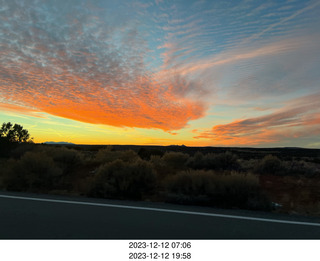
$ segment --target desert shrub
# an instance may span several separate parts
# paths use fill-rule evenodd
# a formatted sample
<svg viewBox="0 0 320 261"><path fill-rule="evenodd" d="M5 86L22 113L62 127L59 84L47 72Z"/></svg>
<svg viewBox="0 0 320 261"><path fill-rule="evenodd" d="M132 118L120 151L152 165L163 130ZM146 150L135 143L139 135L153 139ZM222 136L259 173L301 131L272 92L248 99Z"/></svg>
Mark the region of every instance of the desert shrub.
<svg viewBox="0 0 320 261"><path fill-rule="evenodd" d="M150 160L152 156L158 156L162 157L164 154L165 153L161 150L152 148L140 148L138 152L138 156L139 155L141 159L148 160Z"/></svg>
<svg viewBox="0 0 320 261"><path fill-rule="evenodd" d="M14 150L19 144L15 142L10 142L9 140L2 137L0 137L0 157L9 158L12 150Z"/></svg>
<svg viewBox="0 0 320 261"><path fill-rule="evenodd" d="M74 149L70 148L63 147L60 147L56 148L50 153L54 161L63 165L67 166L74 165L78 164L82 162L82 156L80 152Z"/></svg>
<svg viewBox="0 0 320 261"><path fill-rule="evenodd" d="M162 159L161 156L157 155L152 155L149 162L151 163L152 167L155 171L157 175L157 179L160 180L164 178L169 174L168 169L165 163Z"/></svg>
<svg viewBox="0 0 320 261"><path fill-rule="evenodd" d="M63 146L41 145L42 146L37 146L34 152L40 154L45 155L50 158L54 161L55 165L61 169L63 173L63 177L62 178L65 183L72 182L69 180L68 182L66 179L75 174L74 172L77 167L82 165L85 164L84 157L84 156L81 152L74 149Z"/></svg>
<svg viewBox="0 0 320 261"><path fill-rule="evenodd" d="M181 152L166 152L161 158L165 165L167 166L169 172L169 169L174 170L181 170L186 168L186 164L189 158L189 155Z"/></svg>
<svg viewBox="0 0 320 261"><path fill-rule="evenodd" d="M111 146L109 146L107 147L99 150L96 155L95 160L98 163L107 163L112 162L118 159L119 159L125 162L135 161L139 159L139 155L134 151L133 150L119 151L113 151Z"/></svg>
<svg viewBox="0 0 320 261"><path fill-rule="evenodd" d="M319 164L320 164L320 156L316 157L315 156L312 160L312 162Z"/></svg>
<svg viewBox="0 0 320 261"><path fill-rule="evenodd" d="M230 152L221 153L215 154L217 153L209 153L204 155L200 152L196 152L195 154L188 163L188 166L195 169L202 169L223 170L237 170L241 167L240 166L238 162L238 157L234 154Z"/></svg>
<svg viewBox="0 0 320 261"><path fill-rule="evenodd" d="M298 160L293 160L291 161L287 161L282 163L283 167L284 174L287 175L294 175L294 176L298 175L308 177L312 177L319 176L320 174L320 165L318 164L307 162L302 160L296 161Z"/></svg>
<svg viewBox="0 0 320 261"><path fill-rule="evenodd" d="M78 195L84 196L91 195L92 195L93 187L95 181L95 177L93 176L87 176L79 179L78 180L74 185L74 191L78 193Z"/></svg>
<svg viewBox="0 0 320 261"><path fill-rule="evenodd" d="M238 160L239 166L239 170L243 171L244 172L253 172L258 164L258 160L256 159L251 159L247 160L243 159L239 159L241 160Z"/></svg>
<svg viewBox="0 0 320 261"><path fill-rule="evenodd" d="M0 189L4 189L3 179L4 177L6 166L8 165L7 161L8 161L7 159L3 158L0 157Z"/></svg>
<svg viewBox="0 0 320 261"><path fill-rule="evenodd" d="M10 154L12 158L18 159L22 157L25 153L29 151L33 151L34 150L36 145L32 143L22 143L15 146L17 147L13 149Z"/></svg>
<svg viewBox="0 0 320 261"><path fill-rule="evenodd" d="M116 153L112 150L112 146L108 146L105 148L103 148L99 150L96 154L95 159L96 162L102 163L106 163L114 161L118 158L117 157Z"/></svg>
<svg viewBox="0 0 320 261"><path fill-rule="evenodd" d="M125 162L134 162L140 159L139 155L135 151L131 150L126 150L124 151L120 151L118 152L119 158L120 159Z"/></svg>
<svg viewBox="0 0 320 261"><path fill-rule="evenodd" d="M188 170L180 172L176 175L170 177L166 179L166 189L170 192L178 194L183 194L191 196L206 195L213 190L214 185L213 181L214 181L212 173L207 171L199 170Z"/></svg>
<svg viewBox="0 0 320 261"><path fill-rule="evenodd" d="M251 174L243 174L235 172L227 174L219 174L213 171L195 170L182 171L176 175L169 177L166 181L165 185L167 192L167 201L188 204L199 204L222 207L236 207L250 209L269 209L272 205L261 190L259 184L258 178Z"/></svg>
<svg viewBox="0 0 320 261"><path fill-rule="evenodd" d="M202 153L198 151L191 157L190 157L187 163L187 166L194 169L201 169L205 168L204 163L204 157L203 153Z"/></svg>
<svg viewBox="0 0 320 261"><path fill-rule="evenodd" d="M3 181L5 188L9 190L22 191L45 192L52 189L57 186L60 177L62 173L61 169L55 165L53 159L46 155L41 153L30 152L26 152L19 160L12 159L8 160L7 165L4 171L5 173Z"/></svg>
<svg viewBox="0 0 320 261"><path fill-rule="evenodd" d="M281 161L278 157L271 155L267 155L259 162L255 168L255 172L263 174L272 174L276 175L283 174L283 166Z"/></svg>
<svg viewBox="0 0 320 261"><path fill-rule="evenodd" d="M112 198L118 197L122 198L137 199L141 199L145 195L151 193L155 187L156 183L156 178L155 173L150 163L142 160L140 160L133 162L125 162L121 160L117 159L117 160L105 164L100 167L96 175L89 193L90 196L95 196L99 197Z"/></svg>
<svg viewBox="0 0 320 261"><path fill-rule="evenodd" d="M204 156L204 164L206 168L216 170L235 170L239 168L239 165L237 161L237 156L229 152L225 152L227 153L222 153L216 154L210 153Z"/></svg>

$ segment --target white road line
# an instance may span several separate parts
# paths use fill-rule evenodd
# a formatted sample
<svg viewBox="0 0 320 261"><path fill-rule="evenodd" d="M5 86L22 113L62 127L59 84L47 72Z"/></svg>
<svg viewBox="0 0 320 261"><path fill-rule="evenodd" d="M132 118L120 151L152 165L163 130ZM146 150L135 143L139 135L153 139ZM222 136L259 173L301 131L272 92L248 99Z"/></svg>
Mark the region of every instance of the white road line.
<svg viewBox="0 0 320 261"><path fill-rule="evenodd" d="M166 209L158 208L142 207L122 205L118 205L99 203L86 202L76 201L58 200L41 198L25 197L5 195L0 195L0 198L18 199L25 200L38 201L45 202L62 203L66 204L85 205L91 206L108 207L118 208L131 209L142 210L162 212L182 214L197 215L203 216L218 217L236 219L249 220L267 222L279 223L299 225L316 226L320 226L320 223L303 222L295 221L283 220L271 219L261 218L242 216L233 215L217 214L212 213L198 212L178 210Z"/></svg>

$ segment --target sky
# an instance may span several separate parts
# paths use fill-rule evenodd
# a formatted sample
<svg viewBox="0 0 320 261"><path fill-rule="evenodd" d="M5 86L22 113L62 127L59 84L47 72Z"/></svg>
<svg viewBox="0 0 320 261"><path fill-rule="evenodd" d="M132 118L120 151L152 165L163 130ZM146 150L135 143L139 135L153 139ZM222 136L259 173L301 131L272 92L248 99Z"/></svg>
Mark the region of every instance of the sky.
<svg viewBox="0 0 320 261"><path fill-rule="evenodd" d="M211 0L167 0L134 1L90 0L0 0L0 121L16 123L26 128L37 143L48 141L61 141L79 144L118 144L259 147L297 147L320 148L320 0L287 0L279 1L237 0L233 1Z"/></svg>

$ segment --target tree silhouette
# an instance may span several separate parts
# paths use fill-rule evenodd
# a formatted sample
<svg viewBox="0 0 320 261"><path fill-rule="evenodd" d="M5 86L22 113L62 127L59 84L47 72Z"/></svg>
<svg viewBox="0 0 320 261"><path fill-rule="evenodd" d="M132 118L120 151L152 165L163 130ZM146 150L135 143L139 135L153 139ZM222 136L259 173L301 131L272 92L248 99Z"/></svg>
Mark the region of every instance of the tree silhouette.
<svg viewBox="0 0 320 261"><path fill-rule="evenodd" d="M13 142L20 142L18 143L25 142L32 142L32 139L34 138L30 138L30 134L29 134L28 130L24 129L23 126L22 126L18 124L14 124L14 125L10 122L6 123L3 123L1 128L0 131L0 135L1 139L8 140L6 141Z"/></svg>

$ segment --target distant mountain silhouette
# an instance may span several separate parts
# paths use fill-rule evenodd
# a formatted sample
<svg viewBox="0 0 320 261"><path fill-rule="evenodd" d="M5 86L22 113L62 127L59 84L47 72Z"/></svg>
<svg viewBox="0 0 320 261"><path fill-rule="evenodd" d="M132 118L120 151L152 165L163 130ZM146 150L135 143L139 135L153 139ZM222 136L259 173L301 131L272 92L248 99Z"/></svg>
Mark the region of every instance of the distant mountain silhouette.
<svg viewBox="0 0 320 261"><path fill-rule="evenodd" d="M64 142L60 141L62 142L58 142L49 141L45 142L44 143L44 144L55 145L59 144L60 145L76 145L74 143Z"/></svg>

